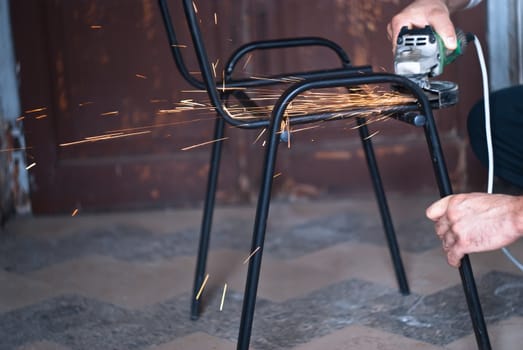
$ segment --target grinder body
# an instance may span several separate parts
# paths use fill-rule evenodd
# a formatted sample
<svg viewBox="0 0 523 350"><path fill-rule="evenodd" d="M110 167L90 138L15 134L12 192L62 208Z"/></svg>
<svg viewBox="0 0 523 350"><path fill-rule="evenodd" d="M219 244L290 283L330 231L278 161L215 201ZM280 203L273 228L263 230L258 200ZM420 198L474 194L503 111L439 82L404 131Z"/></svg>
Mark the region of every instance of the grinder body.
<svg viewBox="0 0 523 350"><path fill-rule="evenodd" d="M405 76L416 82L419 86L426 89L430 88L429 78L437 76L443 73L444 67L453 61L464 52L467 41L463 32L459 30L456 32L458 40L456 49L452 51L446 48L442 39L429 25L425 27L409 29L403 26L398 36L394 60L394 69L396 74Z"/></svg>

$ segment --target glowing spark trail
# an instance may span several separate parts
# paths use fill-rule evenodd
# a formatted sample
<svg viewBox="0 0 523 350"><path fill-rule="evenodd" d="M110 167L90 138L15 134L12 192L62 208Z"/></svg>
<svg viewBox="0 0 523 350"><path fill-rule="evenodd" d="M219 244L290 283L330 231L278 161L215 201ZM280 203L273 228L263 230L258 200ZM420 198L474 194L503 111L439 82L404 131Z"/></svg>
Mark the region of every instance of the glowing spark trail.
<svg viewBox="0 0 523 350"><path fill-rule="evenodd" d="M243 264L246 264L252 257L253 256L259 251L260 247L259 245L244 261Z"/></svg>
<svg viewBox="0 0 523 350"><path fill-rule="evenodd" d="M39 108L31 110L25 111L26 114L34 113L43 111L47 110L47 107L42 107L40 108Z"/></svg>
<svg viewBox="0 0 523 350"><path fill-rule="evenodd" d="M119 114L119 111L110 111L112 112L107 112L99 114L102 116L115 116Z"/></svg>
<svg viewBox="0 0 523 350"><path fill-rule="evenodd" d="M363 139L367 140L371 138L380 132L380 130L378 130L368 136Z"/></svg>
<svg viewBox="0 0 523 350"><path fill-rule="evenodd" d="M151 132L152 131L149 130L145 131L125 134L123 133L119 133L103 135L88 137L87 137L82 140L59 144L60 147L64 147L74 145L93 142L96 142L104 140L127 137L141 135L151 133Z"/></svg>
<svg viewBox="0 0 523 350"><path fill-rule="evenodd" d="M209 274L207 274L197 294L195 299L198 300L199 300L200 297L207 282L209 277Z"/></svg>
<svg viewBox="0 0 523 350"><path fill-rule="evenodd" d="M219 63L219 59L218 58L216 62L211 62L212 67L213 71L213 74L215 78L217 77L216 70L217 67Z"/></svg>
<svg viewBox="0 0 523 350"><path fill-rule="evenodd" d="M249 54L243 66L243 71L245 71L252 58L252 54Z"/></svg>
<svg viewBox="0 0 523 350"><path fill-rule="evenodd" d="M71 216L73 216L73 217L77 215L79 210L77 209L76 209L72 212Z"/></svg>
<svg viewBox="0 0 523 350"><path fill-rule="evenodd" d="M34 161L33 163L27 166L26 169L27 170L28 170L34 167L35 165L36 167L36 163Z"/></svg>
<svg viewBox="0 0 523 350"><path fill-rule="evenodd" d="M223 309L223 306L226 293L227 289L227 283L225 283L224 286L221 300L220 307L220 311L224 310Z"/></svg>
<svg viewBox="0 0 523 350"><path fill-rule="evenodd" d="M223 138L222 138L205 142L198 144L182 148L181 150L184 151L188 150L202 146L203 146L217 142L229 139L229 137L225 137Z"/></svg>

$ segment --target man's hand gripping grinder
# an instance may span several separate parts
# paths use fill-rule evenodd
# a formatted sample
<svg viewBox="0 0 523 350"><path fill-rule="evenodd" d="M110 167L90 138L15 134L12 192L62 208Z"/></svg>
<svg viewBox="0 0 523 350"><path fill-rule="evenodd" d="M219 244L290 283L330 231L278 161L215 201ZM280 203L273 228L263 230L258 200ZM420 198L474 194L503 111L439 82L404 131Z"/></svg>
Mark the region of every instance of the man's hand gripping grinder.
<svg viewBox="0 0 523 350"><path fill-rule="evenodd" d="M437 76L443 73L443 68L452 62L463 53L468 42L472 40L473 36L466 35L460 30L457 31L457 48L453 51L446 49L442 39L430 26L425 26L427 27L410 29L403 27L398 35L396 49L394 59L394 69L396 74L405 76L412 80L425 90L434 108L443 108L456 104L458 100L458 87L456 83L445 81L432 81L428 79Z"/></svg>

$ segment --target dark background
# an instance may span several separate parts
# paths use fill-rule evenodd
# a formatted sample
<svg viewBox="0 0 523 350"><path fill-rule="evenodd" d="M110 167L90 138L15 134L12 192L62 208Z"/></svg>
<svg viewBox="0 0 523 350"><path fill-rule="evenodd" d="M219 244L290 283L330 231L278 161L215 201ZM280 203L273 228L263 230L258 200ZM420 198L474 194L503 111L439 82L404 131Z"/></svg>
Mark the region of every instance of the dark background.
<svg viewBox="0 0 523 350"><path fill-rule="evenodd" d="M20 64L21 95L29 164L35 162L36 166L30 170L33 212L37 214L67 213L77 209L92 211L199 205L203 199L207 173L210 145L183 151L184 147L212 140L214 114L208 111L159 114L159 109L172 109L179 100L190 98L197 100L204 94L184 91L190 88L178 74L173 63L156 0L25 0L10 2L17 60ZM233 50L246 41L297 36L322 36L335 41L346 49L355 65L370 64L376 70L392 71L392 51L386 33L386 25L392 16L411 1L271 0L196 1L211 59L218 63L218 71ZM294 134L291 148L281 147L276 171L282 173L275 181L275 194L284 197L317 197L369 193L371 187L357 132L351 129L352 121L342 121ZM460 103L456 106L436 113L449 170L455 191L481 189L485 173L469 150L465 128L467 111L481 95L480 71L475 52L471 47L457 62L447 67L442 79L458 82L460 89ZM371 131L380 131L373 140L387 191L438 193L422 130L394 121L372 124ZM256 196L263 147L261 142L254 143L259 132L228 128L218 194L219 203L246 203ZM255 75L337 65L335 57L323 50L299 49L255 55L244 69L246 74ZM485 3L454 17L456 25L479 36L485 42ZM137 134L129 137L64 146L68 143L119 131ZM185 29L178 0L170 2L177 29ZM189 46L185 55L191 69L197 71L197 65ZM189 41L185 30L182 41Z"/></svg>

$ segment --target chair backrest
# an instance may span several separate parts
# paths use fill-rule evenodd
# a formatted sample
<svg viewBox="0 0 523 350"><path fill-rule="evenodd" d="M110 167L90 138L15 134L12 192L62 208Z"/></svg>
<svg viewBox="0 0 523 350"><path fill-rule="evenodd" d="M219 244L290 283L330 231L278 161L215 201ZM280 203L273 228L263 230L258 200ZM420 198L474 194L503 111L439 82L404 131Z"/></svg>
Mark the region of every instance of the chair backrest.
<svg viewBox="0 0 523 350"><path fill-rule="evenodd" d="M211 102L218 114L227 119L233 122L234 118L223 107L220 95L213 76L212 69L202 37L201 31L193 4L191 0L182 0L185 16L198 62L203 81L196 79L188 70L184 60L180 49L181 45L178 41L171 18L167 0L159 0L159 3L172 54L178 69L185 80L198 89L206 90Z"/></svg>
<svg viewBox="0 0 523 350"><path fill-rule="evenodd" d="M159 0L160 7L169 42L170 48L177 67L184 79L190 84L198 89L206 90L211 103L219 115L225 118L227 122L238 127L255 128L267 126L269 122L265 119L245 121L235 119L223 105L223 99L231 94L240 96L247 102L243 105L257 105L251 100L245 100L247 96L242 90L246 88L280 84L279 78L289 77L302 78L331 78L350 73L359 74L372 71L370 66L353 67L348 56L340 46L333 42L324 38L310 37L257 41L246 44L238 48L231 56L226 65L223 81L217 82L214 75L200 28L196 10L192 0L182 0L183 9L188 28L203 80L199 80L189 72L182 55L181 44L178 40L166 0ZM277 76L270 76L267 80L251 79L233 80L232 74L237 63L248 53L255 50L263 50L294 47L323 46L334 52L340 60L340 68L303 72L289 73Z"/></svg>
<svg viewBox="0 0 523 350"><path fill-rule="evenodd" d="M169 43L172 55L178 70L184 79L190 84L194 87L198 89L205 89L203 82L193 76L189 71L186 65L182 54L180 49L182 46L178 40L174 26L172 22L170 13L168 5L166 0L159 0L159 4L164 24L166 30Z"/></svg>

